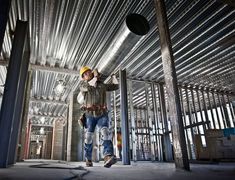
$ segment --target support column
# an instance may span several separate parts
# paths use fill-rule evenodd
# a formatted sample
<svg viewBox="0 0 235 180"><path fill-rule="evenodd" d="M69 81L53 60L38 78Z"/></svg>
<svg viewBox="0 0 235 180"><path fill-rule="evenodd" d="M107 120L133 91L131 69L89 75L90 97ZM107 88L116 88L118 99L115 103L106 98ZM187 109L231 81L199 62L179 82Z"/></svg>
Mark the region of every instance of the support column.
<svg viewBox="0 0 235 180"><path fill-rule="evenodd" d="M63 139L62 142L63 140L62 149L62 160L66 160L67 156L67 120L66 118L65 123L63 127Z"/></svg>
<svg viewBox="0 0 235 180"><path fill-rule="evenodd" d="M45 155L46 151L46 136L44 136L42 142L43 140L42 145L42 151L41 155L42 153L41 158L44 159L45 159L46 153Z"/></svg>
<svg viewBox="0 0 235 180"><path fill-rule="evenodd" d="M17 89L16 102L14 110L13 121L14 122L13 127L9 154L10 154L8 162L9 165L14 164L15 164L17 156L16 158L16 156L18 153L20 149L20 144L18 147L18 142L24 113L23 115L24 109L22 108L28 108L26 107L22 106L25 104L27 90L26 92L27 83L26 85L28 75L29 59L30 54L29 39L25 38L25 42L26 40L23 56L22 63L20 68L19 83ZM28 109L24 110L28 113Z"/></svg>
<svg viewBox="0 0 235 180"><path fill-rule="evenodd" d="M69 99L68 115L67 120L67 134L68 132L67 137L67 156L66 160L69 161L71 161L72 157L71 159L72 155L71 156L72 141L72 121L73 117L72 119L73 103L73 93L71 93Z"/></svg>
<svg viewBox="0 0 235 180"><path fill-rule="evenodd" d="M44 158L47 159L51 159L52 147L52 143L53 131L51 131L46 135L45 150L45 154Z"/></svg>
<svg viewBox="0 0 235 180"><path fill-rule="evenodd" d="M28 148L26 147L27 135L28 119L29 104L30 100L30 94L32 78L32 71L29 71L28 74L27 84L27 88L25 98L26 98L24 104L23 113L21 129L20 139L19 144L21 145L19 161L21 161L25 158L24 156L25 148Z"/></svg>
<svg viewBox="0 0 235 180"><path fill-rule="evenodd" d="M30 142L31 138L31 133L32 125L29 119L27 127L26 142L24 154L24 159L28 159L29 157Z"/></svg>
<svg viewBox="0 0 235 180"><path fill-rule="evenodd" d="M165 130L164 135L163 133L164 143L163 141L164 145L164 149L166 161L172 161L173 159L172 153L172 149L170 139L168 125L167 113L165 101L165 97L164 88L163 84L159 84L159 88L160 102L160 106L162 113L161 112L162 118L162 123L164 124Z"/></svg>
<svg viewBox="0 0 235 180"><path fill-rule="evenodd" d="M153 109L155 126L155 133L156 141L157 149L157 153L158 161L163 161L163 152L161 138L159 130L160 130L159 124L160 124L158 115L157 114L157 108L158 110L157 103L156 92L154 83L152 83L151 86L152 97Z"/></svg>
<svg viewBox="0 0 235 180"><path fill-rule="evenodd" d="M109 123L109 139L112 140L113 138L113 130L111 117L111 113L108 113ZM111 92L106 92L106 100L107 108L110 112L111 110Z"/></svg>
<svg viewBox="0 0 235 180"><path fill-rule="evenodd" d="M157 20L158 27L161 46L162 59L166 88L169 100L170 113L170 117L172 124L173 148L174 146L175 162L176 168L181 168L186 170L190 170L187 153L186 143L185 141L181 109L180 104L179 95L177 85L177 80L175 68L174 63L173 54L170 37L169 29L168 25L165 5L163 0L154 0L155 4Z"/></svg>
<svg viewBox="0 0 235 180"><path fill-rule="evenodd" d="M83 146L84 142L84 131L83 127L80 126L78 122L79 119L82 114L82 112L80 109L80 104L78 104L77 100L78 92L73 92L75 93L71 93L70 97L70 101L68 109L69 113L68 114L68 119L67 123L68 128L67 133L68 133L67 138L67 161L83 161L84 154L84 150Z"/></svg>
<svg viewBox="0 0 235 180"><path fill-rule="evenodd" d="M51 159L56 160L62 160L62 154L63 138L63 122L60 120L54 120L53 125L53 132L52 149L52 154Z"/></svg>
<svg viewBox="0 0 235 180"><path fill-rule="evenodd" d="M1 111L0 116L0 150L1 148L0 155L0 167L6 167L12 163L12 160L9 161L9 157L15 155L10 153L10 145L18 135L18 128L13 126L14 124L19 125L20 115L17 119L18 114L14 114L17 113L15 108L19 108L18 104L23 102L17 95L20 91L19 86L18 86L20 82L21 70L24 66L27 61L23 61L24 50L27 34L28 27L28 23L21 21L17 21L16 29L12 48L11 55L9 63L4 92ZM14 127L17 132L11 131ZM23 96L23 94L20 95Z"/></svg>
<svg viewBox="0 0 235 180"><path fill-rule="evenodd" d="M83 112L81 110L80 104L76 101L77 97L77 94L74 95L73 110L73 117L72 134L72 161L74 157L75 162L76 161L83 161L85 157L84 156L84 128L83 128L79 125L78 121ZM98 159L99 161L99 158Z"/></svg>
<svg viewBox="0 0 235 180"><path fill-rule="evenodd" d="M120 80L120 97L121 113L122 137L122 153L123 151L122 163L125 165L130 165L130 153L129 136L129 131L128 114L128 103L127 90L127 86L126 71L124 70L120 70L119 74Z"/></svg>
<svg viewBox="0 0 235 180"><path fill-rule="evenodd" d="M128 92L129 90L129 100L130 106L131 122L131 126L132 142L132 153L133 161L136 162L137 160L137 141L136 132L135 119L134 114L133 99L132 83L132 81L129 81Z"/></svg>

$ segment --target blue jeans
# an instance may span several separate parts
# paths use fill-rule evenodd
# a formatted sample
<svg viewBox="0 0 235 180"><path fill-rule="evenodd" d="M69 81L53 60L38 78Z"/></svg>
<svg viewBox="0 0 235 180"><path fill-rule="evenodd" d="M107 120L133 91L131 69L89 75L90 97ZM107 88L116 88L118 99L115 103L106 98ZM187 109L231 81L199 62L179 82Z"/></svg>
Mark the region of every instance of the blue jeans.
<svg viewBox="0 0 235 180"><path fill-rule="evenodd" d="M86 137L93 135L93 134L95 130L96 125L97 125L99 129L108 129L109 125L109 122L108 113L106 113L100 116L96 117L90 115L86 115ZM106 136L105 140L101 141L103 142L102 144L104 148L103 149L103 154L104 156L109 155L113 155L113 145L111 140L107 139L107 137ZM92 153L93 143L91 139L91 143L85 143L84 147L85 149L85 158L89 160L92 160ZM88 137L91 138L92 140L92 137Z"/></svg>

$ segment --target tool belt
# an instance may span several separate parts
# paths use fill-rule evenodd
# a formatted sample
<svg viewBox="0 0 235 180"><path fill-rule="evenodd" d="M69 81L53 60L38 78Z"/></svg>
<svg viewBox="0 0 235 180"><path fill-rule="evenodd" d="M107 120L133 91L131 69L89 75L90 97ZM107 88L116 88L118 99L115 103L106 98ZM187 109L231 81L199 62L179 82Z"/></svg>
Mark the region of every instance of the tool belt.
<svg viewBox="0 0 235 180"><path fill-rule="evenodd" d="M107 106L105 105L95 105L86 107L85 106L81 107L81 110L85 111L87 115L88 114L89 114L96 117L101 115L105 113L106 111L107 113Z"/></svg>

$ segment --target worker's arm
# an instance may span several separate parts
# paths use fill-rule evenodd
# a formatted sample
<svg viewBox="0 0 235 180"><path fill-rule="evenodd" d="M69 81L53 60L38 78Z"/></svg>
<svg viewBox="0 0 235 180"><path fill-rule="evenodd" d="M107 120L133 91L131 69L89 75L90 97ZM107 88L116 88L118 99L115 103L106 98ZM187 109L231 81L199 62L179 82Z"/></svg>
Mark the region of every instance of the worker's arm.
<svg viewBox="0 0 235 180"><path fill-rule="evenodd" d="M117 84L105 84L105 87L107 91L114 91L119 89L119 85Z"/></svg>
<svg viewBox="0 0 235 180"><path fill-rule="evenodd" d="M112 77L112 83L110 84L105 84L107 92L108 91L114 91L120 88L119 87L118 81L115 75L110 76Z"/></svg>
<svg viewBox="0 0 235 180"><path fill-rule="evenodd" d="M80 91L83 92L87 92L93 89L94 88L96 87L90 85L87 81L81 81L79 87L80 87Z"/></svg>

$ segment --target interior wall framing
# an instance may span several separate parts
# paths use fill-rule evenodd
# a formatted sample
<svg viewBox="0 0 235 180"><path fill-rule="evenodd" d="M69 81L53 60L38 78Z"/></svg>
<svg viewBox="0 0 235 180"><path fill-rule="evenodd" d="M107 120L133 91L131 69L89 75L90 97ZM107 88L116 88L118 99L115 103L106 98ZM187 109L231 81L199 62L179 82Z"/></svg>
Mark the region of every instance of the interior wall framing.
<svg viewBox="0 0 235 180"><path fill-rule="evenodd" d="M129 97L128 106L128 110L129 114L128 119L130 126L129 132L131 152L134 150L136 154L136 161L159 161L166 160L165 157L163 138L164 133L168 132L170 136L170 142L172 146L171 120L169 118L169 108L167 99L169 98L165 95L167 119L165 124L161 114L163 114L160 103L159 95L158 83L148 82L137 80L129 80L131 85L129 88L128 99ZM189 159L193 160L196 159L195 141L194 137L198 134L201 138L203 146L206 146L205 133L206 129L221 129L234 127L234 108L231 99L234 99L234 95L230 93L213 89L194 86L195 87L187 86L178 86L180 96L186 141ZM112 103L113 111L111 119L116 119L121 122L120 113L119 93L114 93ZM154 83L154 88L150 86ZM156 95L152 95L154 90ZM120 122L115 123L119 124ZM164 90L165 92L165 85Z"/></svg>

